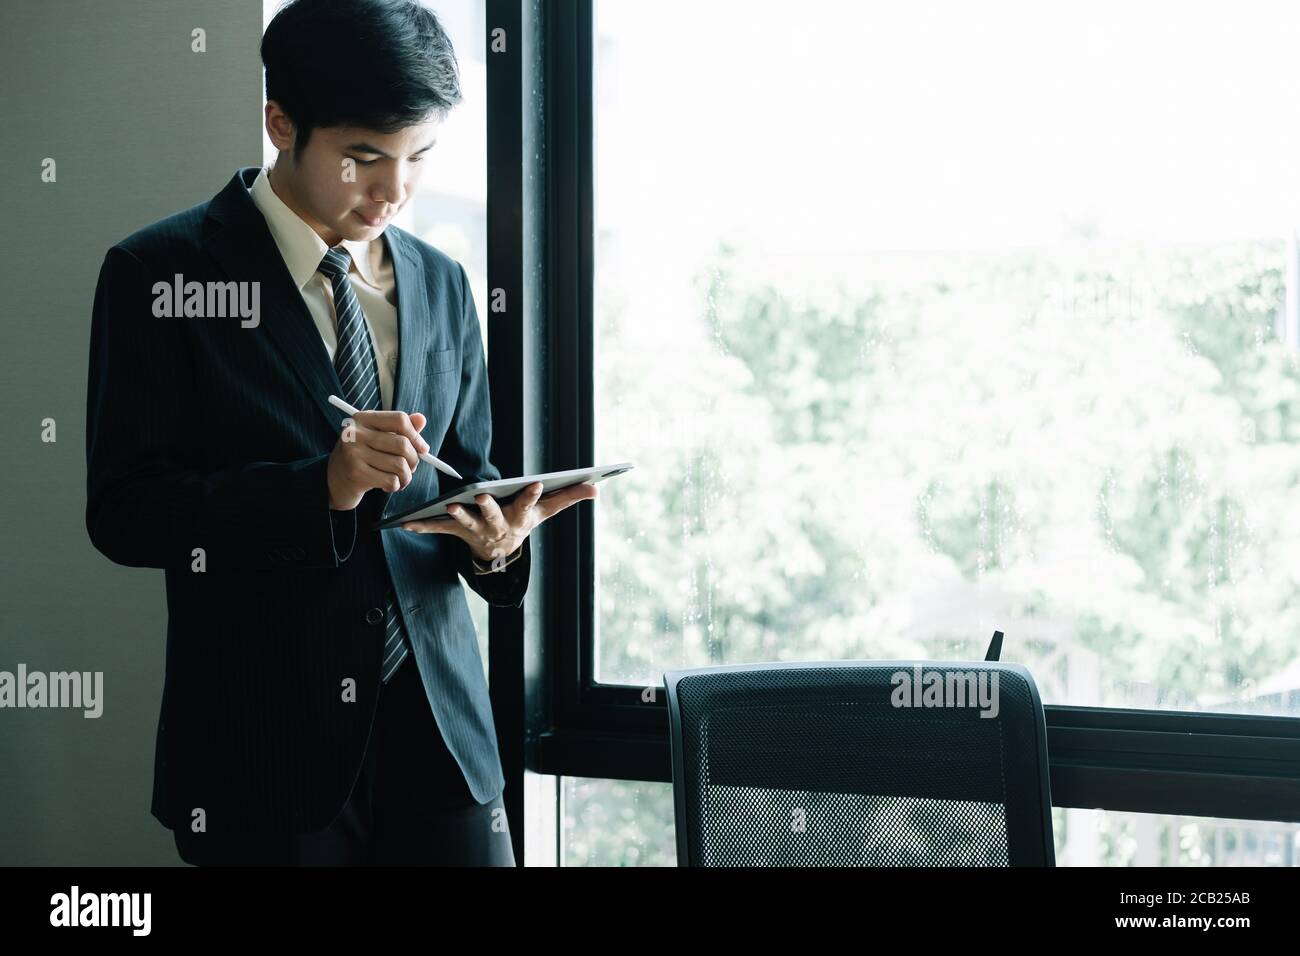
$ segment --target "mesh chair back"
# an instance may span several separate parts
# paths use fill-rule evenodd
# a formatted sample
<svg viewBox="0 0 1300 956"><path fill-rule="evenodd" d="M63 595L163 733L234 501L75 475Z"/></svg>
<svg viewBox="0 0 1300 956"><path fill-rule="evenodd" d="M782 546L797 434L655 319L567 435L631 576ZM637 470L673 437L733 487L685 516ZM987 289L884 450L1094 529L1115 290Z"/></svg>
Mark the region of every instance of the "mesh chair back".
<svg viewBox="0 0 1300 956"><path fill-rule="evenodd" d="M671 730L678 863L685 866L1054 866L1045 722L1039 693L1030 674L1020 665L991 662L853 661L751 664L672 671L664 675Z"/></svg>

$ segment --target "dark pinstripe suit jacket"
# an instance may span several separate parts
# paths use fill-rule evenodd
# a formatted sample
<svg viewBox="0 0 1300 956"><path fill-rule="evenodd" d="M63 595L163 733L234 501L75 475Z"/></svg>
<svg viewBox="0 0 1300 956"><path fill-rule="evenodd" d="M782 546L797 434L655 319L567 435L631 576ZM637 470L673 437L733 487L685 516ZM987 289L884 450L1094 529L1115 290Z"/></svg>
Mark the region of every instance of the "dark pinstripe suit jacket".
<svg viewBox="0 0 1300 956"><path fill-rule="evenodd" d="M249 191L259 168L245 167L211 200L158 221L114 245L105 255L94 300L87 412L88 532L95 547L118 564L165 569L168 612L165 685L157 736L152 812L167 827L188 826L201 808L209 835L240 829L309 831L325 827L342 807L359 772L379 692L384 622L371 623L392 578L432 712L476 799L486 803L504 787L483 665L458 573L492 605L521 606L530 576L530 546L502 572L476 576L466 544L452 535L369 530L379 514L409 508L460 483L421 463L411 484L396 496L372 489L355 511L355 524L329 512L326 466L344 417L325 400L343 391L314 322ZM491 423L487 375L477 314L463 267L443 253L390 224L384 235L394 262L400 343L395 408L426 414L425 436L435 454L471 481L501 477L489 458ZM178 274L187 282L259 282L261 311L256 325L238 317L155 318L153 286Z"/></svg>

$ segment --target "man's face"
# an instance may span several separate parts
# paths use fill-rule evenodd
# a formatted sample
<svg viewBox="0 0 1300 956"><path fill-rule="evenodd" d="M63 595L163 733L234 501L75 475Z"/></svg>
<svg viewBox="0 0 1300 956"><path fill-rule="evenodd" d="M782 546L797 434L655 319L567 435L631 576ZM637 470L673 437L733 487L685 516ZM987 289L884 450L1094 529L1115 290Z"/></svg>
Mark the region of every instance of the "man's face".
<svg viewBox="0 0 1300 956"><path fill-rule="evenodd" d="M270 179L277 195L314 229L328 245L333 246L342 240L368 240L378 237L415 192L422 170L435 143L440 121L434 119L387 134L356 127L316 128L296 164L292 162L292 125L275 104L267 104L268 133L281 152Z"/></svg>

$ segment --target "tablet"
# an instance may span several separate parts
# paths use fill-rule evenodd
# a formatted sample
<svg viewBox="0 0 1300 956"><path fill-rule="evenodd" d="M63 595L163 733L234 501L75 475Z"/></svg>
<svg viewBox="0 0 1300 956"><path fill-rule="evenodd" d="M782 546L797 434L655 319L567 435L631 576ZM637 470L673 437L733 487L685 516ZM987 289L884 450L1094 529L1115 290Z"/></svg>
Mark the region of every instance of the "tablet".
<svg viewBox="0 0 1300 956"><path fill-rule="evenodd" d="M479 482L461 486L415 508L390 516L383 517L373 526L374 530L398 528L406 521L436 519L451 521L455 520L445 511L448 505L456 503L476 509L475 495L486 493L504 504L529 485L539 481L543 483L543 495L577 483L595 483L631 470L634 466L630 461L611 465L575 469L520 477Z"/></svg>

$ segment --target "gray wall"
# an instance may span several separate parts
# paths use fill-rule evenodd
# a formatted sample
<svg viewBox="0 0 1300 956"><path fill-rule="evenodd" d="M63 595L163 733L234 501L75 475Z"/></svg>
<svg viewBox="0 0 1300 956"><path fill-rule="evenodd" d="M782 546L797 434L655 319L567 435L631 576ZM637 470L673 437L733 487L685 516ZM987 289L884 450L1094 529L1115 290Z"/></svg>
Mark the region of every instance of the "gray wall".
<svg viewBox="0 0 1300 956"><path fill-rule="evenodd" d="M212 196L240 166L261 163L262 72L257 50L262 28L261 0L5 0L0 6L0 86L4 99L0 186L4 230L0 274L4 314L0 324L0 528L0 671L103 671L103 716L86 720L78 710L0 708L0 865L179 864L170 835L150 814L153 748L163 677L166 613L162 571L116 567L91 547L85 529L85 407L90 316L99 267L109 246L147 223ZM43 158L57 160L57 183L40 181ZM191 30L206 30L207 53L191 53ZM41 421L55 419L58 440L43 443Z"/></svg>

